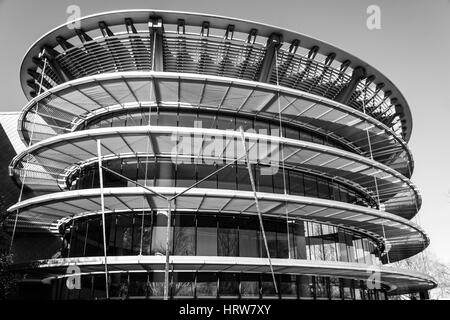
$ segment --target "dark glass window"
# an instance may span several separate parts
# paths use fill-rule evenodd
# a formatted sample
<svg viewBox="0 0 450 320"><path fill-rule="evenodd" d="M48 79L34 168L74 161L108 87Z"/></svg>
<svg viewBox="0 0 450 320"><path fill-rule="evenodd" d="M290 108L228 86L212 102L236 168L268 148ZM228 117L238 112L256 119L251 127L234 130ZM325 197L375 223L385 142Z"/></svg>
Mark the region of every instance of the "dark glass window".
<svg viewBox="0 0 450 320"><path fill-rule="evenodd" d="M165 255L166 251L167 227L167 212L162 211L153 215L153 226L151 240L152 240L151 251L152 255ZM171 238L173 232L171 230Z"/></svg>
<svg viewBox="0 0 450 320"><path fill-rule="evenodd" d="M212 215L197 215L197 256L217 256L217 224L216 217Z"/></svg>
<svg viewBox="0 0 450 320"><path fill-rule="evenodd" d="M232 273L222 273L219 277L219 297L223 297L238 298L239 293L239 289L237 275Z"/></svg>
<svg viewBox="0 0 450 320"><path fill-rule="evenodd" d="M177 164L176 169L176 187L188 187L195 183L195 165L191 164Z"/></svg>
<svg viewBox="0 0 450 320"><path fill-rule="evenodd" d="M151 272L153 273L149 273L148 292L148 296L151 298L163 298L164 296L164 272Z"/></svg>
<svg viewBox="0 0 450 320"><path fill-rule="evenodd" d="M297 285L296 276L294 275L280 275L280 288L279 288L282 298L297 298Z"/></svg>
<svg viewBox="0 0 450 320"><path fill-rule="evenodd" d="M148 288L148 277L147 273L129 273L129 296L130 298L137 297L145 297L147 296Z"/></svg>
<svg viewBox="0 0 450 320"><path fill-rule="evenodd" d="M189 214L175 214L174 233L174 255L195 255L195 215Z"/></svg>
<svg viewBox="0 0 450 320"><path fill-rule="evenodd" d="M229 216L231 217L219 217L218 220L219 224L218 235L218 256L239 256L239 250L238 243L239 245L238 236L238 227L237 218Z"/></svg>
<svg viewBox="0 0 450 320"><path fill-rule="evenodd" d="M194 273L174 272L172 280L173 281L172 288L172 296L178 298L194 298L194 288L195 280Z"/></svg>
<svg viewBox="0 0 450 320"><path fill-rule="evenodd" d="M177 126L177 114L173 112L165 111L160 111L158 115L157 121L157 125L160 126Z"/></svg>
<svg viewBox="0 0 450 320"><path fill-rule="evenodd" d="M116 255L132 255L133 233L133 220L131 215L127 214L117 215L116 222L116 240L115 238Z"/></svg>
<svg viewBox="0 0 450 320"><path fill-rule="evenodd" d="M239 256L244 257L260 257L259 240L259 222L257 217L239 217Z"/></svg>
<svg viewBox="0 0 450 320"><path fill-rule="evenodd" d="M299 297L302 299L314 299L315 295L315 289L314 280L312 276L308 276L302 275L301 276L297 276L299 284Z"/></svg>
<svg viewBox="0 0 450 320"><path fill-rule="evenodd" d="M316 299L328 299L329 297L328 279L329 278L316 276L315 279L316 295Z"/></svg>
<svg viewBox="0 0 450 320"><path fill-rule="evenodd" d="M275 285L271 274L262 274L261 277L261 287L262 297L265 298L272 298L270 299L278 298L278 296L275 289ZM276 282L277 280L278 282L276 274L275 276Z"/></svg>
<svg viewBox="0 0 450 320"><path fill-rule="evenodd" d="M212 173L217 170L215 166L207 165L198 165L197 168L197 181L199 181L205 178ZM217 175L214 175L209 178L203 182L196 186L199 188L217 188Z"/></svg>
<svg viewBox="0 0 450 320"><path fill-rule="evenodd" d="M330 280L330 289L331 299L341 299L341 294L340 283L339 278L331 277Z"/></svg>
<svg viewBox="0 0 450 320"><path fill-rule="evenodd" d="M217 275L213 273L197 273L196 286L196 296L199 298L216 298L217 296Z"/></svg>
<svg viewBox="0 0 450 320"><path fill-rule="evenodd" d="M257 274L246 274L244 273L240 275L240 287L241 297L244 298L259 298L259 275Z"/></svg>
<svg viewBox="0 0 450 320"><path fill-rule="evenodd" d="M290 193L293 195L297 195L304 196L304 195L303 174L298 172L293 171L289 171L289 179Z"/></svg>

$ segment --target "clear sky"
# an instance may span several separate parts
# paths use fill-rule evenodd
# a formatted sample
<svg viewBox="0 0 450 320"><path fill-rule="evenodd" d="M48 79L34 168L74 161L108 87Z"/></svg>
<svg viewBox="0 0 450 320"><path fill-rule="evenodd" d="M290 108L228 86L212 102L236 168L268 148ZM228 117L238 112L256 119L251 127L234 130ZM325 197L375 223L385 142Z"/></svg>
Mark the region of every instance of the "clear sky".
<svg viewBox="0 0 450 320"><path fill-rule="evenodd" d="M242 18L279 26L303 33L335 45L357 56L376 67L395 83L409 102L414 120L413 134L410 143L415 159L415 171L413 180L422 191L423 203L417 222L427 231L431 239L431 249L445 261L450 262L450 112L450 0L309 0L252 0L187 0L183 1L163 0L144 1L138 0L111 0L105 1L83 0L41 0L37 1L11 0L0 0L0 111L18 111L27 103L19 85L19 69L21 60L29 46L43 34L67 20L66 8L72 4L79 5L82 15L120 9L160 9L199 12ZM369 30L366 26L366 8L373 3L381 8L381 30Z"/></svg>

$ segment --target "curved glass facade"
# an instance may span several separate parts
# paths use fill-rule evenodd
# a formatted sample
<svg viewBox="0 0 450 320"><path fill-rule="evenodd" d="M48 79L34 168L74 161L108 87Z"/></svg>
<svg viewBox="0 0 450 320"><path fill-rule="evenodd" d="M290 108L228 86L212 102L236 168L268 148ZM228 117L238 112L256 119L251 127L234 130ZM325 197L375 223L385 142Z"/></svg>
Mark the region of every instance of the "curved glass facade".
<svg viewBox="0 0 450 320"><path fill-rule="evenodd" d="M379 250L372 239L363 234L339 227L302 220L292 220L287 223L285 219L264 218L264 226L270 254L272 258L285 258L362 263L369 264L379 264ZM196 213L177 213L172 216L171 243L170 255L209 256L267 257L257 216ZM156 212L148 213L112 213L106 216L106 228L107 252L109 256L146 255L165 255L167 218L165 214ZM101 217L97 215L73 219L66 227L62 252L62 257L83 257L103 255L103 245Z"/></svg>
<svg viewBox="0 0 450 320"><path fill-rule="evenodd" d="M172 272L170 279L170 299L219 299L223 298L246 299L259 299L266 298L273 299L342 300L387 300L386 288L376 289L368 289L364 281L334 277L299 275L275 274L279 294L276 293L271 274L244 273L178 272ZM109 273L109 291L111 299L163 299L164 289L164 272L122 272L122 273ZM57 300L78 299L105 299L106 295L105 288L105 274L81 275L81 289L67 290L65 278L53 280L53 299Z"/></svg>
<svg viewBox="0 0 450 320"><path fill-rule="evenodd" d="M93 118L79 126L76 130L84 130L98 128L134 126L144 126L149 124L154 126L193 127L209 129L230 130L238 131L241 125L244 131L255 130L253 131L260 134L280 136L280 128L279 121L275 119L268 119L258 116L251 116L243 114L236 114L193 108L173 108L164 106L157 108L142 107L138 109L123 110L112 112ZM282 137L316 143L337 148L351 152L355 152L355 150L344 144L331 138L329 135L323 135L318 132L283 123L282 128Z"/></svg>
<svg viewBox="0 0 450 320"><path fill-rule="evenodd" d="M285 178L283 178L283 171L280 167L277 173L269 175L262 173L263 165L253 165L256 188L258 192L262 192L284 194L284 183L285 179L287 194L333 200L368 207L377 208L377 203L373 199L357 189L346 186L334 180L308 173L289 169L285 169ZM105 161L104 166L142 185L168 187L188 187L201 180L226 164L179 163L175 165L170 158L153 158L149 159L141 158L117 159ZM227 189L247 191L251 191L252 189L247 168L244 164L237 164L228 167L199 184L197 188ZM99 188L98 164L92 164L73 173L67 180L67 186L69 190ZM104 187L135 187L135 184L105 170L104 175Z"/></svg>

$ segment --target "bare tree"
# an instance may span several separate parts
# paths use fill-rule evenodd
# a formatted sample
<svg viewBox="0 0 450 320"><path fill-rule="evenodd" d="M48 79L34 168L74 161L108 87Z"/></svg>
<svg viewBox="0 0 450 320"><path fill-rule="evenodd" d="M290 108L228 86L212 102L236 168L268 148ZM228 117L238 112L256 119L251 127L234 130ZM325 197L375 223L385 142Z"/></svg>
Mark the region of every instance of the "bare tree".
<svg viewBox="0 0 450 320"><path fill-rule="evenodd" d="M438 285L438 287L430 291L430 299L450 299L450 265L441 261L436 255L429 250L427 250L422 253L416 255L407 259L397 262L391 264L391 266L403 269L408 269L426 274L434 278ZM409 296L403 296L398 298L410 299L415 297Z"/></svg>

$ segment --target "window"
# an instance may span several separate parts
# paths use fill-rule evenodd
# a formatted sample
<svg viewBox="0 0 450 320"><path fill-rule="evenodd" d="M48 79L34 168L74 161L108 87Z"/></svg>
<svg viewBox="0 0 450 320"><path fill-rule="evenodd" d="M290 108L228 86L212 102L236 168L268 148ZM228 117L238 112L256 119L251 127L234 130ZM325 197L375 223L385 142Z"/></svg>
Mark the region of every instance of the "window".
<svg viewBox="0 0 450 320"><path fill-rule="evenodd" d="M174 234L173 238L174 242L174 255L195 255L195 215L189 214L177 214L174 218L175 221L174 226Z"/></svg>
<svg viewBox="0 0 450 320"><path fill-rule="evenodd" d="M172 278L172 296L176 298L194 298L194 290L195 278L193 273L175 272Z"/></svg>
<svg viewBox="0 0 450 320"><path fill-rule="evenodd" d="M167 111L160 111L158 115L158 119L157 120L158 126L177 126L177 114L173 112Z"/></svg>
<svg viewBox="0 0 450 320"><path fill-rule="evenodd" d="M293 171L289 171L289 179L290 193L293 195L297 195L304 196L304 195L303 174L298 172Z"/></svg>
<svg viewBox="0 0 450 320"><path fill-rule="evenodd" d="M280 275L280 288L279 288L282 298L289 298L293 299L297 298L297 287L296 276L294 275L286 275L282 274L284 275Z"/></svg>
<svg viewBox="0 0 450 320"><path fill-rule="evenodd" d="M305 196L312 197L317 197L317 182L315 178L311 176L305 175L304 179L305 191Z"/></svg>
<svg viewBox="0 0 450 320"><path fill-rule="evenodd" d="M304 223L303 221L299 221L295 223L294 228L294 236L295 242L290 246L294 245L295 247L295 258L298 259L307 259L306 248L305 234Z"/></svg>
<svg viewBox="0 0 450 320"><path fill-rule="evenodd" d="M188 187L195 183L195 165L191 164L177 164L176 169L176 187Z"/></svg>
<svg viewBox="0 0 450 320"><path fill-rule="evenodd" d="M217 296L217 275L213 273L199 273L197 274L196 285L196 296L199 298L216 298Z"/></svg>
<svg viewBox="0 0 450 320"><path fill-rule="evenodd" d="M270 299L278 298L278 296L276 292L273 278L272 274L262 274L261 277L261 286L262 298L272 298ZM275 278L277 282L277 275L275 275ZM279 286L279 284L276 285Z"/></svg>
<svg viewBox="0 0 450 320"><path fill-rule="evenodd" d="M153 225L152 234L151 241L152 239L151 251L152 255L166 255L166 251L167 217L166 212L159 212L153 215ZM173 236L172 233L173 233L171 230L171 237Z"/></svg>
<svg viewBox="0 0 450 320"><path fill-rule="evenodd" d="M339 278L331 277L330 280L330 287L331 299L341 299L341 295L340 284Z"/></svg>
<svg viewBox="0 0 450 320"><path fill-rule="evenodd" d="M165 276L163 272L151 272L153 273L149 273L148 292L149 299L150 298L163 298L164 296L164 278Z"/></svg>
<svg viewBox="0 0 450 320"><path fill-rule="evenodd" d="M117 215L116 222L116 240L115 238L116 255L132 255L133 233L133 220L132 215L128 214L124 214L122 215Z"/></svg>
<svg viewBox="0 0 450 320"><path fill-rule="evenodd" d="M300 275L302 276L297 276L299 283L299 297L302 299L314 299L315 293L314 279L312 276Z"/></svg>
<svg viewBox="0 0 450 320"><path fill-rule="evenodd" d="M327 279L329 278L316 276L315 279L316 295L316 299L328 299L329 297L328 283Z"/></svg>
<svg viewBox="0 0 450 320"><path fill-rule="evenodd" d="M171 162L164 160L158 160L156 172L157 173L156 182L156 186L166 187L170 187L173 186L174 180L174 174L175 170L174 166Z"/></svg>
<svg viewBox="0 0 450 320"><path fill-rule="evenodd" d="M197 168L197 181L199 181L203 179L212 173L216 170L217 170L215 166L207 165L198 165ZM209 178L197 186L199 188L217 188L217 175L214 175ZM191 177L194 172L195 171L191 172Z"/></svg>
<svg viewBox="0 0 450 320"><path fill-rule="evenodd" d="M260 257L259 240L259 231L255 228L259 228L259 220L255 217L239 217L239 256L244 257Z"/></svg>
<svg viewBox="0 0 450 320"><path fill-rule="evenodd" d="M137 297L145 297L147 296L148 288L148 274L146 273L129 273L129 288L128 293L130 298Z"/></svg>
<svg viewBox="0 0 450 320"><path fill-rule="evenodd" d="M244 273L240 275L241 282L240 280L240 287L241 297L244 298L259 298L259 275L255 274L246 274Z"/></svg>
<svg viewBox="0 0 450 320"><path fill-rule="evenodd" d="M197 215L197 256L217 256L217 226L216 217L213 215L209 216L203 215Z"/></svg>
<svg viewBox="0 0 450 320"><path fill-rule="evenodd" d="M230 217L219 217L218 222L219 222L218 237L218 256L239 256L238 243L239 245L238 236L238 228L237 219L231 215Z"/></svg>
<svg viewBox="0 0 450 320"><path fill-rule="evenodd" d="M238 282L236 274L228 273L222 273L219 277L219 296L221 297L238 298L239 292Z"/></svg>

